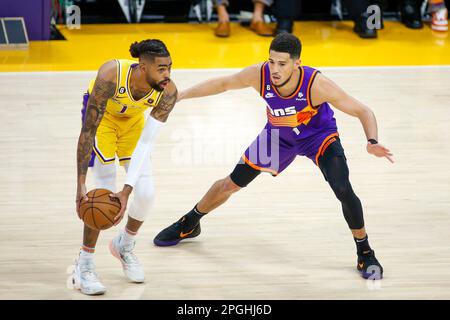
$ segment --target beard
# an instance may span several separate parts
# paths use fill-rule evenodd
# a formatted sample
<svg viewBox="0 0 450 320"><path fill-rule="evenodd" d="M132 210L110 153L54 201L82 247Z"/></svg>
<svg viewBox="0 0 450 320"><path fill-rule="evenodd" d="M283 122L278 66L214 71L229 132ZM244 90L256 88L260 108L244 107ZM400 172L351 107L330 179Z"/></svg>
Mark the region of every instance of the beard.
<svg viewBox="0 0 450 320"><path fill-rule="evenodd" d="M161 85L163 82L168 81L170 82L170 79L166 79L162 81L158 82L157 82L150 78L146 78L147 83L155 90L159 92L165 91L164 90L164 89Z"/></svg>
<svg viewBox="0 0 450 320"><path fill-rule="evenodd" d="M280 88L287 84L290 80L292 78L293 72L292 72L287 79L287 80L282 83L278 85L273 84L274 87L279 88Z"/></svg>

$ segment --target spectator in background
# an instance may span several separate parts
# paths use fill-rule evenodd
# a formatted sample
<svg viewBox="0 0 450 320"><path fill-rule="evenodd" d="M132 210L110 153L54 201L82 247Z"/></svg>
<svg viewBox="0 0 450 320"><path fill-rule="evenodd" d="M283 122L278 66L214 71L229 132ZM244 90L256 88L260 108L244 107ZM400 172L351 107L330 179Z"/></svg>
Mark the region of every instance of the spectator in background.
<svg viewBox="0 0 450 320"><path fill-rule="evenodd" d="M448 11L446 7L445 2L442 0L428 0L428 12L431 13L432 17L432 22L431 27L433 30L440 31L448 31Z"/></svg>
<svg viewBox="0 0 450 320"><path fill-rule="evenodd" d="M423 25L420 8L423 0L401 0L400 3L400 7L401 21L406 27L414 29L419 29L423 27Z"/></svg>
<svg viewBox="0 0 450 320"><path fill-rule="evenodd" d="M286 32L292 34L294 21L296 17L297 9L297 4L298 0L275 0L274 8L275 14L277 21L277 25L275 31L275 35Z"/></svg>
<svg viewBox="0 0 450 320"><path fill-rule="evenodd" d="M274 0L253 0L254 4L254 8L253 17L251 22L250 27L255 33L261 36L273 36L273 29L266 25L263 18L264 10L266 6L271 6ZM228 37L230 34L230 29L229 16L226 7L229 5L228 0L217 0L217 8L218 20L219 20L217 28L215 30L215 35L219 37Z"/></svg>

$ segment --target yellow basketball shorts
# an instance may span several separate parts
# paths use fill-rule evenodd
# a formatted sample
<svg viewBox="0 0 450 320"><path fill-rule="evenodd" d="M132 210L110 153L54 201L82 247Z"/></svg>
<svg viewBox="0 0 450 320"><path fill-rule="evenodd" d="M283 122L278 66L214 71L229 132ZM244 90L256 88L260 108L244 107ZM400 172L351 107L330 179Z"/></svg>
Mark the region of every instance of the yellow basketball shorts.
<svg viewBox="0 0 450 320"><path fill-rule="evenodd" d="M92 167L94 163L94 158L97 157L104 164L114 163L116 154L119 160L121 166L130 160L137 143L139 139L145 124L145 119L143 113L130 118L126 117L117 117L105 112L96 133L90 165ZM84 122L84 117L86 112L84 107L82 113L82 119Z"/></svg>

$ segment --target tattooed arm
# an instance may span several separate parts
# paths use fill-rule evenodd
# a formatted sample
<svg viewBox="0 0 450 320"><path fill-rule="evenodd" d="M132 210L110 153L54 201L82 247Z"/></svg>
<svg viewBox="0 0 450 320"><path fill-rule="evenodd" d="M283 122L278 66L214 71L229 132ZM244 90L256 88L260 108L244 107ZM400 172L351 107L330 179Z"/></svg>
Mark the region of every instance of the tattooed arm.
<svg viewBox="0 0 450 320"><path fill-rule="evenodd" d="M145 126L134 151L133 152L127 173L125 184L122 191L114 194L114 197L118 198L121 203L121 209L115 220L115 224L118 224L124 215L127 205L128 199L132 191L135 184L140 177L143 164L147 161L150 161L150 155L154 140L155 140L160 128L167 120L170 113L174 108L177 98L177 88L171 81L164 91L163 96L158 104L151 112L146 122Z"/></svg>
<svg viewBox="0 0 450 320"><path fill-rule="evenodd" d="M106 108L107 100L113 96L115 92L117 71L116 68L117 65L115 61L110 61L102 65L100 68L93 88L88 100L85 120L82 127L78 142L77 153L77 185L76 208L78 215L81 201L87 200L85 183L88 167L92 152L95 135Z"/></svg>
<svg viewBox="0 0 450 320"><path fill-rule="evenodd" d="M152 110L151 115L153 118L161 122L166 122L170 113L172 110L176 102L178 93L177 89L174 83L171 81L167 87L164 91L163 96L161 100L156 107Z"/></svg>

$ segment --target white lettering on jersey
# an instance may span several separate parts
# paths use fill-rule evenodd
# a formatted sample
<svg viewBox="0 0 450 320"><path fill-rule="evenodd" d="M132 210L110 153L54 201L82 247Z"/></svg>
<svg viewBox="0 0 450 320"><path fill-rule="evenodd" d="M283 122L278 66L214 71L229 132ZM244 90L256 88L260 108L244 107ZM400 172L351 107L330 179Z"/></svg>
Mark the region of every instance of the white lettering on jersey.
<svg viewBox="0 0 450 320"><path fill-rule="evenodd" d="M267 106L271 114L277 117L282 116L296 115L296 110L295 106L287 107L288 108L273 109L269 106Z"/></svg>

